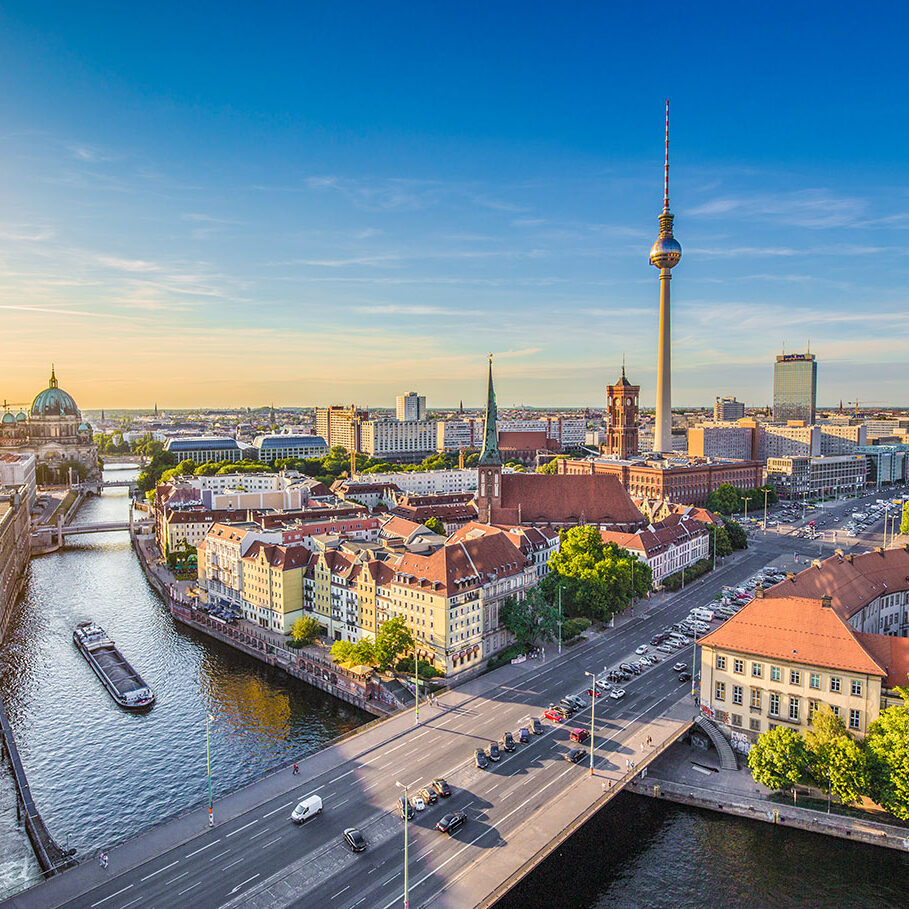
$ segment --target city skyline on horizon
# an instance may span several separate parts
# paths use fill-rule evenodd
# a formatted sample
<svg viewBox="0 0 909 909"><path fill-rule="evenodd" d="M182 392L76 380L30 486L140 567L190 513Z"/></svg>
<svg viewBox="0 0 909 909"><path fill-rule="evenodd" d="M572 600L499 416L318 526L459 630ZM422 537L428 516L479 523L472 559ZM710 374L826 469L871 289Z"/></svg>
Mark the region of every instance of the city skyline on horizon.
<svg viewBox="0 0 909 909"><path fill-rule="evenodd" d="M858 39L869 27L858 13L812 25L812 44L775 32L771 16L752 15L733 52L706 11L673 20L678 42L652 47L644 13L586 13L587 38L568 17L549 19L547 30L486 9L478 30L446 11L425 10L417 20L363 9L359 27L349 28L337 11L281 11L253 43L239 6L200 52L191 39L207 20L203 8L191 11L175 33L169 18L112 20L99 10L80 18L63 7L52 16L25 5L4 11L6 96L0 102L7 129L0 141L0 177L7 203L0 225L0 317L8 346L0 372L0 399L26 403L43 387L51 360L83 409L138 409L155 398L176 408L384 402L412 386L432 400L475 400L477 366L492 348L503 393L540 407L600 407L624 357L647 409L655 404L659 284L647 259L660 201L663 98L673 102L673 209L687 246L673 284L673 396L678 407L728 394L754 407L772 401L772 359L782 348L818 352L821 402L905 403L909 202L902 175L903 118L888 117L886 37L867 51ZM850 90L828 98L818 64L849 42ZM769 48L780 52L777 71L755 85L727 84L729 72L764 59ZM157 50L166 45L174 65L161 68ZM685 64L700 49L699 68ZM780 91L792 83L811 91Z"/></svg>

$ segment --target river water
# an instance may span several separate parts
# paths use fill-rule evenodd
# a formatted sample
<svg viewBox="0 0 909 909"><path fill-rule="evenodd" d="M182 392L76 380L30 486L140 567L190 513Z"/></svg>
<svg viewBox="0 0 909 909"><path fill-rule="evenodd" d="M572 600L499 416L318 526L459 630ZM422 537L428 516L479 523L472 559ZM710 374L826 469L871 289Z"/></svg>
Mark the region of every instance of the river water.
<svg viewBox="0 0 909 909"><path fill-rule="evenodd" d="M125 532L78 537L62 551L32 560L30 580L0 659L0 683L35 798L54 836L83 856L206 800L205 713L215 716L211 731L213 785L216 795L232 790L369 719L364 714L208 639L175 626L144 579ZM903 854L622 794L517 887L496 909L605 909L609 907L905 907L909 859ZM71 642L72 629L78 620L98 619L158 695L157 705L145 716L130 715L116 707ZM15 792L7 767L0 772L0 897L30 884L39 874L30 845L16 823ZM128 508L124 490L111 490L84 505L77 520L122 520Z"/></svg>
<svg viewBox="0 0 909 909"><path fill-rule="evenodd" d="M0 685L35 800L53 836L82 856L135 834L168 817L207 800L205 716L211 713L211 760L214 796L236 789L370 719L366 714L225 646L176 625L145 580L126 532L73 537L62 551L32 559L27 588L9 628L0 660ZM116 706L71 641L74 625L89 618L99 622L157 695L157 704L145 715L130 714ZM29 842L16 823L15 788L6 765L0 774L0 896L29 883L39 873ZM129 510L126 489L111 489L86 501L75 520L80 522L124 520ZM136 473L114 469L107 476L123 480Z"/></svg>

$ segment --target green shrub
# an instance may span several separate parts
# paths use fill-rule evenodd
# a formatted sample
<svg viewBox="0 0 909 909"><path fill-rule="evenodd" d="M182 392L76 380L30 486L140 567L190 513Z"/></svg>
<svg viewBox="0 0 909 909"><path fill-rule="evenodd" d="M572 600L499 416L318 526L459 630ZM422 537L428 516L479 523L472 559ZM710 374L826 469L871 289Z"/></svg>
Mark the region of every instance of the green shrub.
<svg viewBox="0 0 909 909"><path fill-rule="evenodd" d="M702 559L695 563L695 564L684 569L684 580L686 584L690 583L705 574L712 569L712 562L707 559ZM663 579L662 586L666 589L672 591L679 590L682 585L682 572L678 572Z"/></svg>
<svg viewBox="0 0 909 909"><path fill-rule="evenodd" d="M578 636L588 629L591 624L590 620L584 617L574 617L562 623L562 638L563 642L569 640Z"/></svg>
<svg viewBox="0 0 909 909"><path fill-rule="evenodd" d="M495 669L510 662L514 658L522 654L522 650L519 645L513 644L506 648L498 654L490 658L487 663L489 669Z"/></svg>
<svg viewBox="0 0 909 909"><path fill-rule="evenodd" d="M442 677L443 673L430 663L421 659L419 662L419 674L422 679L430 679ZM412 676L414 671L414 662L412 658L403 658L397 663L396 668L397 672L405 673Z"/></svg>

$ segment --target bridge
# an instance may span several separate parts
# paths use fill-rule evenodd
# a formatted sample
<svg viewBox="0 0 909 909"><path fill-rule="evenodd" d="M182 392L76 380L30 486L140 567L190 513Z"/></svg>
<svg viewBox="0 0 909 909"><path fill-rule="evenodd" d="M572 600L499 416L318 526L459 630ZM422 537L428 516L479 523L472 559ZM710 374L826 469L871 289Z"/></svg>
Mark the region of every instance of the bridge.
<svg viewBox="0 0 909 909"><path fill-rule="evenodd" d="M152 519L140 520L133 519L124 521L71 524L65 524L62 517L55 524L38 525L32 529L32 535L38 538L45 536L56 539L56 544L61 547L67 537L88 534L129 531L133 529L145 532L153 527Z"/></svg>

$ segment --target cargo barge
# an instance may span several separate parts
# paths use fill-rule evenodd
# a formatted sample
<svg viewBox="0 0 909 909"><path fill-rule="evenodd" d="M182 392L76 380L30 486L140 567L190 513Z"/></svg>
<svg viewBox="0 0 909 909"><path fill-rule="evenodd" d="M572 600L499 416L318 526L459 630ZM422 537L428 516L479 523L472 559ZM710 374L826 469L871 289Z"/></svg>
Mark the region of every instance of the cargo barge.
<svg viewBox="0 0 909 909"><path fill-rule="evenodd" d="M92 622L81 622L75 629L73 635L74 642L116 703L124 709L137 711L149 709L155 703L155 696L153 692L118 650L103 628Z"/></svg>

